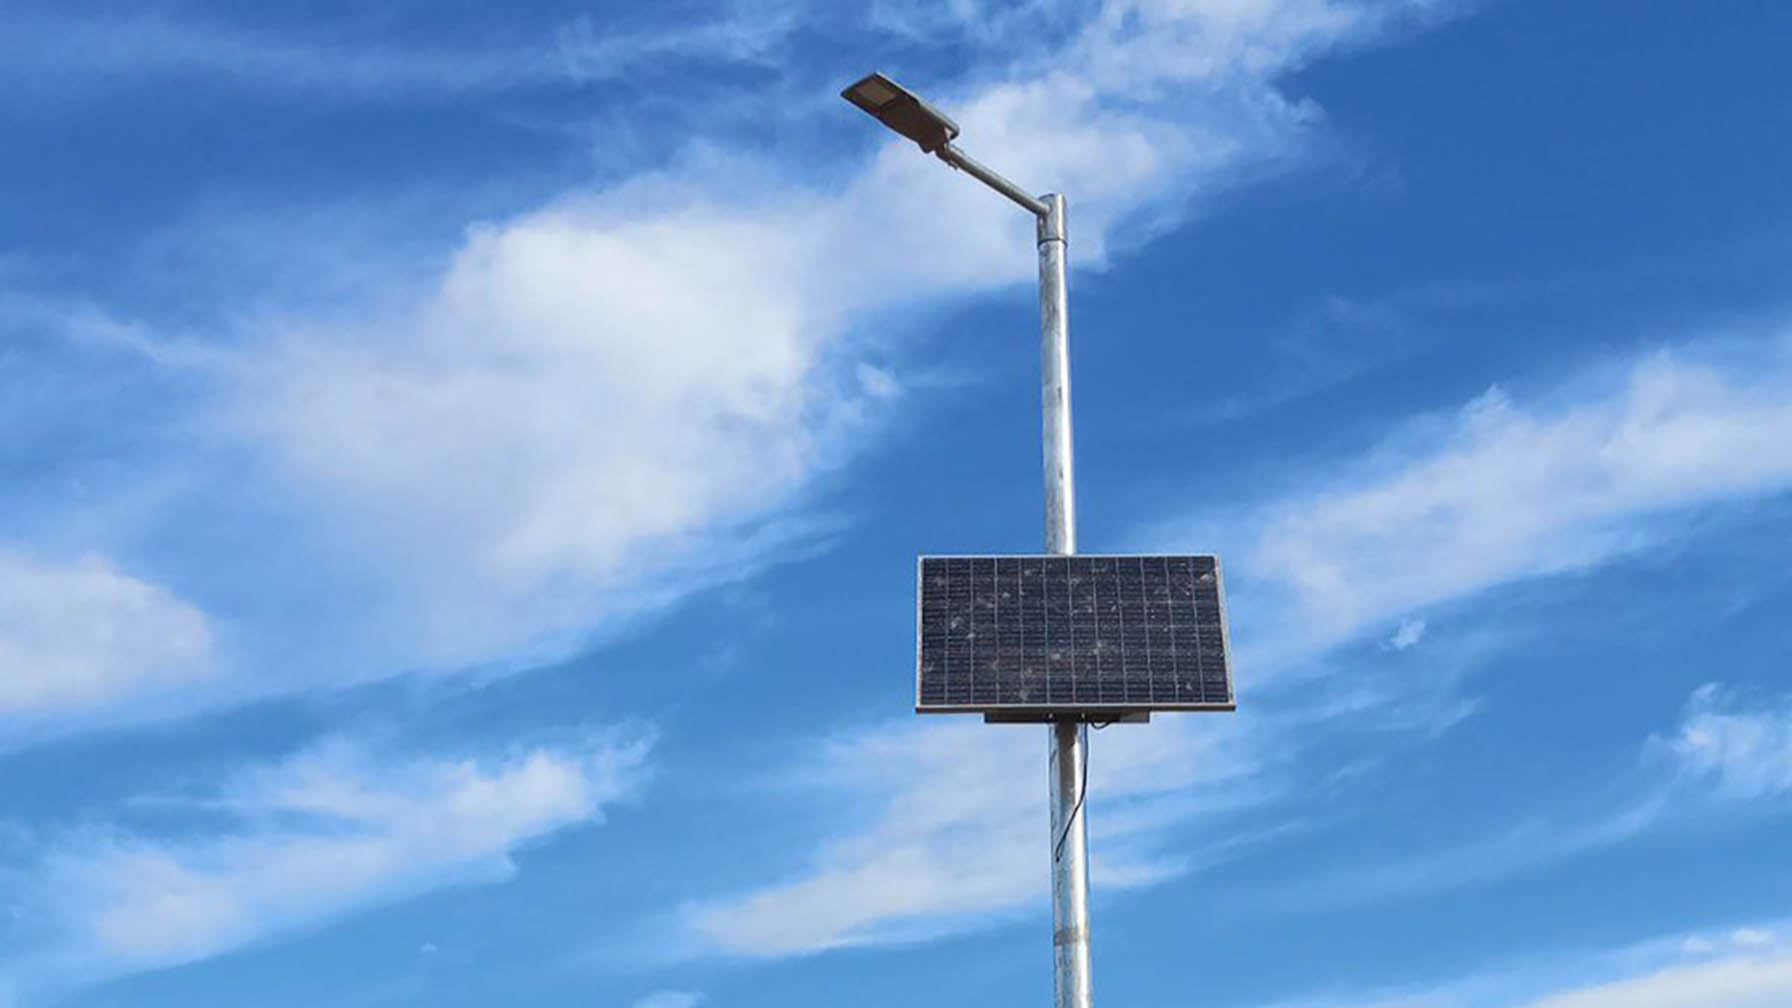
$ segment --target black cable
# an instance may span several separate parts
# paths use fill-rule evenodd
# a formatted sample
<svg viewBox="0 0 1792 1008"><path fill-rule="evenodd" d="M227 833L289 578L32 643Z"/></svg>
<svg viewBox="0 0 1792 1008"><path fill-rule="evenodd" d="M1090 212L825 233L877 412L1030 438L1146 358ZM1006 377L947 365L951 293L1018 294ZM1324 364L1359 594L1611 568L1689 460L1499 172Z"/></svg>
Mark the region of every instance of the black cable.
<svg viewBox="0 0 1792 1008"><path fill-rule="evenodd" d="M1053 863L1061 859L1063 846L1082 806L1086 797L1088 781L1088 768L1089 750L1088 741L1085 736L1082 740L1082 778L1077 799L1065 823L1063 831L1054 846Z"/></svg>

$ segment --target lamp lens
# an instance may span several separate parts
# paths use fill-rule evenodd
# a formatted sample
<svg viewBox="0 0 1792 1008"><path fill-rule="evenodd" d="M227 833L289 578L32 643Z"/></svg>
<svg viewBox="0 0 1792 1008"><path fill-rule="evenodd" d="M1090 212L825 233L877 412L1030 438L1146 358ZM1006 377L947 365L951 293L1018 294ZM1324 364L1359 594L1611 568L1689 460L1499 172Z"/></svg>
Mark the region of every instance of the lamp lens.
<svg viewBox="0 0 1792 1008"><path fill-rule="evenodd" d="M886 104L897 96L897 93L882 81L875 78L868 78L857 85L854 89L857 97L865 104L876 107Z"/></svg>

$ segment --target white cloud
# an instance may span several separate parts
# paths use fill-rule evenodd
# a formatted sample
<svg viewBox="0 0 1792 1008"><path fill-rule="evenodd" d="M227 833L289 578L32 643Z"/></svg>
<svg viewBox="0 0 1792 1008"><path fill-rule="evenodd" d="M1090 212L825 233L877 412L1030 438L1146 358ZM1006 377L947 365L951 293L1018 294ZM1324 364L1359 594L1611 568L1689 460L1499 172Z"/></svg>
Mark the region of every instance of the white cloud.
<svg viewBox="0 0 1792 1008"><path fill-rule="evenodd" d="M1772 705L1749 709L1739 699L1715 685L1706 685L1692 695L1677 734L1663 742L1683 772L1699 784L1711 787L1717 796L1734 800L1748 800L1792 792L1792 704L1782 700Z"/></svg>
<svg viewBox="0 0 1792 1008"><path fill-rule="evenodd" d="M633 1008L695 1008L705 1000L700 993L683 991L662 991L645 996L634 1003Z"/></svg>
<svg viewBox="0 0 1792 1008"><path fill-rule="evenodd" d="M117 828L87 828L52 838L31 875L20 912L40 922L43 945L12 964L29 976L78 976L83 979L203 958L353 910L447 885L501 880L514 871L513 852L521 845L574 824L592 822L640 782L648 744L645 738L610 734L577 748L537 748L478 759L386 758L364 745L344 741L308 750L282 763L244 771L209 793L170 800L230 821L227 828L155 837Z"/></svg>
<svg viewBox="0 0 1792 1008"><path fill-rule="evenodd" d="M1353 996L1333 994L1316 999L1277 1003L1277 1008L1494 1008L1774 1008L1792 1002L1792 950L1772 931L1746 926L1730 933L1696 934L1654 940L1612 951L1524 960L1439 987Z"/></svg>
<svg viewBox="0 0 1792 1008"><path fill-rule="evenodd" d="M1388 646L1396 651L1404 651L1414 646L1422 640L1427 628L1426 620L1420 619L1407 619L1402 621L1391 638L1387 642Z"/></svg>
<svg viewBox="0 0 1792 1008"><path fill-rule="evenodd" d="M1792 437L1792 397L1781 345L1755 344L1747 364L1728 367L1659 354L1632 366L1601 393L1561 407L1524 410L1503 395L1483 396L1441 431L1410 435L1357 468L1369 474L1314 493L1295 494L1258 512L1254 548L1230 568L1292 586L1296 612L1327 626L1250 665L1255 681L1274 678L1277 659L1304 656L1391 616L1513 579L1598 561L1639 541L1637 521L1673 508L1781 488L1792 480L1792 462L1772 447ZM1035 740L984 733L980 724L881 732L823 755L824 763L878 768L851 776L855 788L884 798L872 825L848 827L818 848L812 869L792 881L693 910L691 926L717 948L745 954L781 954L949 928L960 918L1012 911L1039 895L1044 868L1036 840L1044 809L1025 782L1037 775ZM1531 822L1495 839L1325 884L1302 883L1300 901L1343 899L1503 875L1534 863L1620 842L1657 821L1671 806L1668 794L1646 787L1628 804L1575 823ZM1736 797L1792 787L1791 717L1719 711L1708 691L1701 693L1674 748L1686 764ZM1422 637L1424 622L1409 617L1388 644L1408 648ZM1151 827L1120 826L1119 839L1148 842L1162 836ZM1229 754L1231 773L1254 774L1250 751ZM1108 866L1117 876L1152 881L1153 871L1132 872L1141 862ZM1151 735L1171 750L1192 744L1193 735ZM1149 777L1168 796L1190 779ZM1130 734L1122 729L1099 739L1103 753ZM881 755L869 761L858 756L860 744Z"/></svg>
<svg viewBox="0 0 1792 1008"><path fill-rule="evenodd" d="M1731 692L1713 684L1699 688L1689 699L1679 727L1671 736L1653 736L1643 744L1638 774L1621 803L1610 809L1579 809L1580 818L1559 819L1533 818L1494 836L1457 847L1400 856L1385 864L1355 866L1330 878L1301 880L1273 899L1287 906L1307 906L1375 899L1496 878L1618 844L1660 824L1676 822L1712 808L1712 801L1742 803L1792 793L1792 704L1783 699L1750 708ZM1723 939L1737 948L1765 945L1773 939L1772 933L1743 927ZM1695 934L1684 951L1697 954L1716 946L1711 938ZM1665 776L1659 771L1663 754L1671 771Z"/></svg>
<svg viewBox="0 0 1792 1008"><path fill-rule="evenodd" d="M1640 520L1678 507L1781 488L1792 481L1792 462L1771 447L1792 437L1792 398L1781 344L1754 344L1746 364L1726 366L1657 353L1567 406L1523 409L1502 394L1483 396L1441 430L1409 432L1336 488L1292 495L1257 512L1255 547L1231 567L1291 586L1295 612L1326 627L1250 665L1254 682L1274 677L1277 659L1304 656L1399 613L1511 580L1598 561L1641 540ZM1043 893L1042 804L1032 784L1044 746L1037 739L994 734L978 725L883 730L821 755L822 763L843 767L856 793L882 796L872 824L847 826L817 848L812 867L794 880L693 909L690 926L718 949L742 954L774 955L930 933L1028 906ZM1531 821L1497 838L1333 880L1303 881L1294 902L1358 899L1509 874L1536 863L1619 843L1676 808L1666 790L1640 782L1629 803L1574 822ZM1792 717L1722 711L1702 692L1673 747L1686 765L1738 798L1792 787ZM1112 877L1149 883L1177 869L1151 863L1147 850L1175 820L1137 824L1100 808L1094 822L1142 857L1106 866ZM1252 778L1261 768L1254 750L1172 759ZM1411 648L1425 633L1423 620L1407 617L1388 646ZM1193 778L1141 775L1166 803ZM1195 744L1196 736L1152 728L1154 743L1172 751ZM1122 728L1097 740L1103 755L1132 734ZM1128 794L1125 782L1109 782L1095 792ZM1130 756L1119 751L1117 772L1125 777Z"/></svg>
<svg viewBox="0 0 1792 1008"><path fill-rule="evenodd" d="M1711 934L1695 934L1679 940L1654 941L1605 957L1610 961L1583 968L1583 972L1606 974L1595 980L1569 984L1548 993L1503 1000L1514 1008L1765 1008L1792 1003L1792 948L1771 928L1744 926Z"/></svg>
<svg viewBox="0 0 1792 1008"><path fill-rule="evenodd" d="M755 63L765 61L790 31L794 18L761 8L750 17L729 13L704 21L687 21L646 29L621 30L582 19L551 26L535 25L530 38L482 36L478 45L393 44L382 39L357 39L342 31L310 38L288 26L277 32L222 21L179 18L164 12L143 11L128 17L22 15L19 31L0 38L0 79L10 79L17 95L35 97L48 89L93 90L128 78L220 82L269 91L380 102L438 100L528 88L569 88L618 79L667 59Z"/></svg>
<svg viewBox="0 0 1792 1008"><path fill-rule="evenodd" d="M794 782L864 811L865 819L847 824L815 852L812 864L796 877L746 893L685 908L685 925L704 948L737 956L779 956L866 943L911 940L979 924L1038 905L1048 890L1050 841L1046 808L1046 731L1040 726L991 727L956 720L895 721L834 739L803 760ZM1194 866L1190 861L1220 856L1214 849L1168 857L1156 845L1166 826L1260 801L1273 793L1263 724L1254 741L1228 723L1205 718L1198 726L1158 725L1154 731L1117 727L1093 739L1090 773L1091 844L1097 881L1106 890L1149 884Z"/></svg>
<svg viewBox="0 0 1792 1008"><path fill-rule="evenodd" d="M811 527L796 511L813 479L862 443L900 379L863 367L861 322L909 305L1030 278L1030 227L1009 205L900 142L889 143L851 179L829 191L800 187L774 167L707 149L607 191L570 195L534 212L476 228L417 302L370 316L299 314L252 335L250 358L220 371L233 407L217 424L236 433L302 522L323 539L335 579L361 594L340 634L366 650L347 664L380 675L393 668L536 659L688 589L738 574ZM1099 13L1044 74L1022 72L978 92L944 96L981 154L1031 185L1074 193L1073 253L1084 263L1100 260L1111 236L1138 234L1140 214L1177 213L1184 195L1289 155L1313 113L1279 96L1272 79L1319 48L1369 31L1402 5L1283 2L1243 5L1115 4Z"/></svg>
<svg viewBox="0 0 1792 1008"><path fill-rule="evenodd" d="M1355 865L1329 876L1301 878L1262 897L1263 904L1292 909L1387 900L1418 892L1437 891L1511 875L1622 843L1660 821L1673 807L1663 796L1650 793L1620 808L1594 810L1583 818L1560 820L1532 818L1489 837L1458 846L1432 850L1394 852L1385 862Z"/></svg>
<svg viewBox="0 0 1792 1008"><path fill-rule="evenodd" d="M1284 905L1302 907L1382 898L1496 878L1619 844L1659 824L1688 821L1690 816L1711 810L1713 802L1747 803L1792 793L1792 704L1783 699L1750 708L1731 692L1713 684L1694 691L1675 734L1651 737L1643 744L1639 772L1621 803L1610 809L1579 809L1581 817L1561 820L1534 818L1484 840L1431 852L1402 854L1385 864L1356 866L1329 878L1300 880L1272 899ZM1773 942L1773 932L1741 927L1722 939L1735 948L1759 947ZM1693 935L1681 951L1697 954L1718 946L1709 936ZM1671 773L1659 773L1664 753Z"/></svg>
<svg viewBox="0 0 1792 1008"><path fill-rule="evenodd" d="M837 521L804 504L816 478L862 446L904 386L899 327L887 323L908 306L1031 280L1031 225L995 195L894 139L842 179L816 184L809 159L793 165L693 144L671 163L601 190L568 193L532 211L472 227L437 269L420 268L413 246L390 263L348 241L360 290L345 287L339 261L314 285L280 274L271 306L225 268L232 289L205 296L233 331L171 340L140 318L106 322L106 339L208 387L174 437L231 475L188 512L177 498L155 519L204 540L207 524L254 530L292 553L283 562L205 573L216 603L253 615L240 626L243 656L222 695L473 664L516 666L550 658L693 589L739 576ZM977 4L958 10L965 37L990 50L982 83L945 81L934 93L964 125L975 152L1031 186L1072 193L1072 253L1080 264L1100 263L1111 240L1134 240L1185 212L1185 203L1295 155L1316 114L1279 94L1274 79L1326 47L1367 37L1418 2L1289 0L1180 4L1115 1L1094 12L1068 5L1050 15L1073 27L1053 60L1028 60L982 30L990 13ZM177 53L187 69L400 87L440 67L299 53L150 17L143 23L174 40L116 62L127 69ZM328 231L352 231L371 212L365 202L328 216ZM229 260L260 263L268 254L242 252L238 235ZM304 627L269 616L305 610ZM76 320L92 338L94 310Z"/></svg>
<svg viewBox="0 0 1792 1008"><path fill-rule="evenodd" d="M0 715L27 715L50 709L83 709L116 702L144 692L190 684L215 674L212 629L204 613L164 588L123 573L101 556L89 556L67 563L52 563L0 548Z"/></svg>
<svg viewBox="0 0 1792 1008"><path fill-rule="evenodd" d="M1792 435L1792 365L1783 340L1765 340L1730 354L1659 351L1622 370L1587 374L1528 404L1494 387L1451 416L1413 423L1317 486L1291 491L1237 519L1178 524L1167 539L1230 542L1228 568L1260 614L1278 610L1273 629L1251 638L1264 644L1260 664L1312 653L1405 614L1515 580L1584 568L1658 539L1651 519L1693 506L1780 491L1792 485L1792 456L1779 449Z"/></svg>
<svg viewBox="0 0 1792 1008"><path fill-rule="evenodd" d="M1773 955L1743 955L1695 965L1670 968L1649 975L1550 995L1526 1004L1523 1008L1778 1008L1792 1002L1792 952Z"/></svg>
<svg viewBox="0 0 1792 1008"><path fill-rule="evenodd" d="M789 879L684 908L683 925L703 949L740 956L784 956L854 945L913 940L969 928L1037 908L1047 890L1044 733L959 721L903 720L834 738L806 758L788 780L852 811L817 845L806 868ZM1371 709L1388 725L1404 716L1388 697L1348 697L1283 719L1259 717L1242 730L1232 719L1168 719L1147 729L1120 727L1094 737L1090 810L1098 881L1107 890L1155 884L1261 838L1250 825L1233 822L1203 851L1166 858L1163 844L1192 820L1217 818L1277 800L1284 786L1278 766L1298 759L1316 724L1333 724ZM1456 848L1405 854L1393 863L1353 867L1336 877L1300 879L1260 898L1283 909L1376 899L1497 878L1620 843L1689 809L1671 781L1641 775L1621 806L1562 821L1532 819L1494 837ZM1666 747L1695 780L1717 779L1721 795L1739 800L1792 788L1785 771L1791 718L1784 710L1740 712L1722 703L1723 693L1709 686L1695 694L1680 732L1670 740L1650 740L1647 752ZM1715 940L1695 935L1680 946L1683 953L1762 948L1774 940L1770 931L1744 927ZM1375 1003L1452 1006L1495 1002L1425 1000Z"/></svg>

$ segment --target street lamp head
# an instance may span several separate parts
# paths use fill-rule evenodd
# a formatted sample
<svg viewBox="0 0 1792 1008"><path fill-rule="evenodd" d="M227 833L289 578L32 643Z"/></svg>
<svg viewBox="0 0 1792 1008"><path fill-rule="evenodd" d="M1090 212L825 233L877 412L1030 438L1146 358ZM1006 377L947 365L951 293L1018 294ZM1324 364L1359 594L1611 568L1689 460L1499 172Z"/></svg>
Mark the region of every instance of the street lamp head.
<svg viewBox="0 0 1792 1008"><path fill-rule="evenodd" d="M959 128L953 121L933 108L920 98L880 73L873 73L856 82L841 92L842 97L876 118L894 131L917 143L925 153L934 153L958 136Z"/></svg>

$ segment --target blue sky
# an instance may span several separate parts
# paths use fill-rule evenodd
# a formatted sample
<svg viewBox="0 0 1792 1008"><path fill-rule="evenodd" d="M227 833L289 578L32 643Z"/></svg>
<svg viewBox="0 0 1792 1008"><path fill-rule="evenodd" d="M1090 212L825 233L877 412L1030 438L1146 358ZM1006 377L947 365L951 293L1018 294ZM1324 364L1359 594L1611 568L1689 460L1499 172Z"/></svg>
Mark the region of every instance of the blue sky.
<svg viewBox="0 0 1792 1008"><path fill-rule="evenodd" d="M1783 47L1792 16L1769 5L1437 0L1176 0L443 6L22 3L0 31L0 1005L558 1005L674 1008L830 1004L1036 1005L1050 996L1043 729L911 715L915 555L1035 551L1041 541L1032 224L999 199L890 137L835 96L845 82L881 68L950 111L971 154L1069 202L1081 548L1093 552L1220 552L1228 567L1240 710L1103 730L1091 745L1095 987L1103 1003L1291 1008L1755 1008L1792 1003L1792 628L1792 280L1792 113Z"/></svg>

